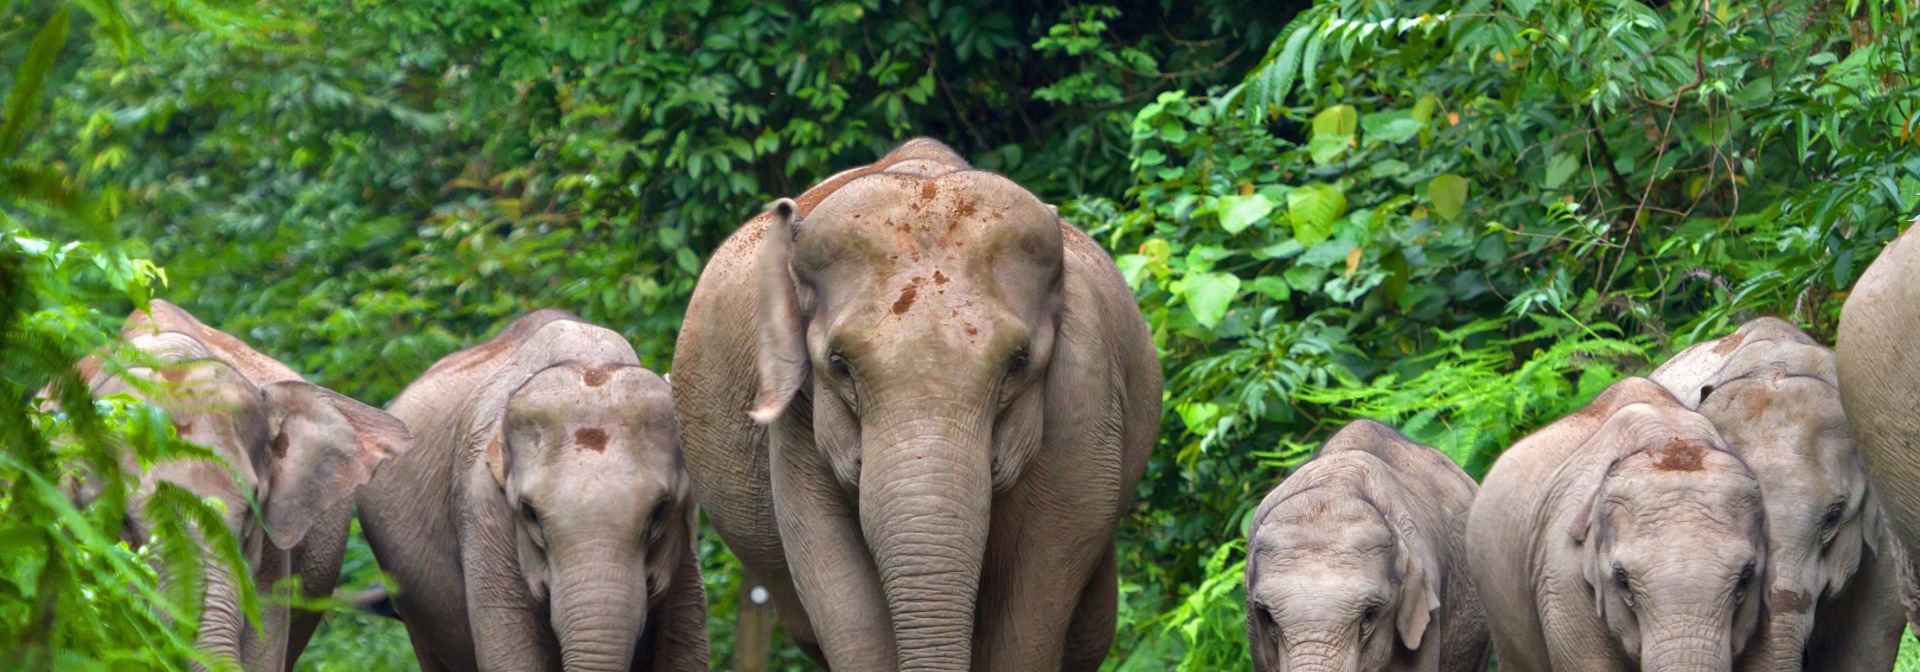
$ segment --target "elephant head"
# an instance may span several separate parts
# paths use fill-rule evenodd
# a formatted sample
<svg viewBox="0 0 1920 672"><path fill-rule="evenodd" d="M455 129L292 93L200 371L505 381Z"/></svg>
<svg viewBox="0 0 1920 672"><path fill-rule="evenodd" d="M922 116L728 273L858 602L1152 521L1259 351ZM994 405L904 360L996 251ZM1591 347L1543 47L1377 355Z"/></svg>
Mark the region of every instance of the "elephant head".
<svg viewBox="0 0 1920 672"><path fill-rule="evenodd" d="M1582 498L1568 526L1581 576L1593 596L1596 610L1623 652L1645 670L1661 672L1680 670L1726 670L1746 647L1762 616L1768 568L1768 545L1760 484L1749 467L1735 454L1727 450L1704 418L1689 412L1679 415L1649 404L1634 404L1617 411L1593 437L1591 445L1631 447L1610 462L1591 492L1568 494Z"/></svg>
<svg viewBox="0 0 1920 672"><path fill-rule="evenodd" d="M1306 672L1350 672L1382 670L1399 650L1418 650L1440 601L1436 592L1440 571L1435 551L1414 530L1407 515L1385 511L1363 494L1334 484L1301 490L1257 514L1247 564L1247 606L1249 637L1256 668L1264 672L1291 670Z"/></svg>
<svg viewBox="0 0 1920 672"><path fill-rule="evenodd" d="M547 604L565 669L629 669L651 608L668 591L674 563L693 540L693 506L689 503L670 391L662 378L639 366L562 364L536 372L510 394L505 408L501 438L488 445L487 464L513 512L518 563L532 597Z"/></svg>
<svg viewBox="0 0 1920 672"><path fill-rule="evenodd" d="M1728 444L1754 469L1765 489L1773 572L1769 603L1769 619L1754 663L1769 670L1801 670L1814 623L1817 603L1842 591L1859 568L1864 553L1877 551L1881 535L1880 508L1848 430L1837 387L1832 383L1832 353L1816 346L1796 344L1775 348L1772 365L1709 389L1700 406L1700 413L1712 420ZM1793 375L1792 371L1824 371L1826 375Z"/></svg>
<svg viewBox="0 0 1920 672"><path fill-rule="evenodd" d="M159 483L167 482L224 504L226 526L241 542L248 561L258 568L267 543L282 551L296 547L320 514L346 500L368 479L379 462L406 449L410 441L406 427L387 414L303 381L282 381L258 387L191 337L171 331L130 339L133 347L158 359L154 365L130 367L122 375L96 376L93 390L97 397L125 393L146 399L169 412L179 438L207 447L227 464L195 460L164 461L141 472L141 495L135 502L126 533L129 543L142 544L149 534L149 498ZM263 647L248 633L239 602L238 579L209 557L198 647L216 657L245 663Z"/></svg>
<svg viewBox="0 0 1920 672"><path fill-rule="evenodd" d="M1063 234L1054 210L1014 183L992 173L959 169L937 174L936 167L965 165L937 142L915 141L901 150L939 157L906 162L927 174L879 173L850 181L804 214L791 200L776 201L760 252L759 396L750 415L763 425L810 406L812 435L844 492L857 500L859 524L878 568L902 667L968 668L992 496L1013 486L1040 441L1049 367L1062 303ZM794 402L809 384L808 404Z"/></svg>

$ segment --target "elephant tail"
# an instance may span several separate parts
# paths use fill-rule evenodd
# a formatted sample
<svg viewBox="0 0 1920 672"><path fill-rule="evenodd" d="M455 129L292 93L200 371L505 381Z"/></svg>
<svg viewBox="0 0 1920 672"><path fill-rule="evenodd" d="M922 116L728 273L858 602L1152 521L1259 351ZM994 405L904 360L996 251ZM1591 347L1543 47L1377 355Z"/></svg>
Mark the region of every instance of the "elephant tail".
<svg viewBox="0 0 1920 672"><path fill-rule="evenodd" d="M391 595L385 587L380 585L376 585L353 593L340 595L340 598L351 604L355 608L362 612L394 619L404 621L395 607Z"/></svg>

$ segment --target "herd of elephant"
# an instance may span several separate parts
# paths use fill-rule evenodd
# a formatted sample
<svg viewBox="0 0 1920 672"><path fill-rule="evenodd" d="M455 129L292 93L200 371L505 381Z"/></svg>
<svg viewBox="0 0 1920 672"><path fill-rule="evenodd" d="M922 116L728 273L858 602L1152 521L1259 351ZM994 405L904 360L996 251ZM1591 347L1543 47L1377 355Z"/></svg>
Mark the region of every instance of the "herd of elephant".
<svg viewBox="0 0 1920 672"><path fill-rule="evenodd" d="M356 511L423 670L708 670L709 659L696 511L763 583L783 629L814 660L834 670L1098 670L1115 636L1117 572L1114 536L1158 434L1164 387L1153 341L1131 292L1105 251L1027 190L924 137L770 206L715 251L694 289L667 377L648 371L622 335L555 309L534 312L423 372L383 412L306 382L290 368L161 300L131 317L123 332L138 361L89 358L80 368L97 396L129 393L168 410L180 437L209 447L228 462L126 463L148 493L165 481L221 502L257 586L292 577L309 598L333 594ZM1783 321L1764 318L1682 352L1645 378L1629 378L1506 450L1479 485L1441 453L1365 419L1347 426L1260 502L1249 529L1246 585L1248 653L1259 670L1485 670L1493 652L1502 671L1891 670L1916 582L1904 551L1920 537L1920 233L1896 239L1850 294L1833 351ZM267 599L255 628L239 608L239 579L209 560L197 647L246 670L291 670L321 616ZM122 536L135 545L148 537L138 501ZM83 479L72 487L81 502L99 490Z"/></svg>

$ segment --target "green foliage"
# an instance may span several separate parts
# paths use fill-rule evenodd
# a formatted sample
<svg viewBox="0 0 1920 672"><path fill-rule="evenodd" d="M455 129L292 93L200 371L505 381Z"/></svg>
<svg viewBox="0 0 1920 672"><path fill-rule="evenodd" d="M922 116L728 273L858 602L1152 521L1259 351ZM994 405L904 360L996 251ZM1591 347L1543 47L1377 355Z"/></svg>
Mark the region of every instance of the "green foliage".
<svg viewBox="0 0 1920 672"><path fill-rule="evenodd" d="M111 246L55 243L26 234L8 212L36 205L15 197L0 204L0 447L0 482L10 486L0 497L0 642L18 657L9 662L28 669L124 669L179 668L190 660L218 669L222 664L193 649L204 580L203 548L228 572L246 572L238 542L222 521L220 505L164 483L141 499L148 537L137 551L121 540L137 477L125 465L148 466L163 460L219 460L209 450L181 443L163 412L122 396L96 402L74 366L84 357L110 344L109 320L92 307L95 303L143 295L158 275L152 264ZM79 478L99 487L92 500L77 507L71 498ZM257 621L258 605L251 584L241 581L242 610ZM35 397L44 390L48 405ZM116 358L103 366L122 366Z"/></svg>

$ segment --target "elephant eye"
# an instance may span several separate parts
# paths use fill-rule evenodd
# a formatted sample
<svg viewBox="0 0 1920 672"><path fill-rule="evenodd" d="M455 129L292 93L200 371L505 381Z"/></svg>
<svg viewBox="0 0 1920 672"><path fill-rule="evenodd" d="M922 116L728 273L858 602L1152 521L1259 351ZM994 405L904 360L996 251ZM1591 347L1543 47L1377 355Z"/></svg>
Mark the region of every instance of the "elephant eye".
<svg viewBox="0 0 1920 672"><path fill-rule="evenodd" d="M663 500L654 506L649 516L651 526L656 529L660 528L667 517L669 508L667 501Z"/></svg>
<svg viewBox="0 0 1920 672"><path fill-rule="evenodd" d="M1743 593L1752 584L1756 570L1754 562L1749 562L1744 565L1738 578L1736 587Z"/></svg>
<svg viewBox="0 0 1920 672"><path fill-rule="evenodd" d="M520 510L528 524L525 529L536 547L544 550L546 546L546 540L540 519L534 506L527 499L522 499Z"/></svg>
<svg viewBox="0 0 1920 672"><path fill-rule="evenodd" d="M1364 609L1361 617L1363 622L1372 622L1377 619L1381 611L1381 605L1377 603L1368 603Z"/></svg>
<svg viewBox="0 0 1920 672"><path fill-rule="evenodd" d="M1612 578L1613 582L1618 589L1625 591L1630 590L1630 581L1626 570L1622 567L1616 564L1613 569Z"/></svg>
<svg viewBox="0 0 1920 672"><path fill-rule="evenodd" d="M1007 374L1010 376L1017 374L1025 370L1030 364L1030 358L1028 354L1022 352L1011 357L1007 364Z"/></svg>
<svg viewBox="0 0 1920 672"><path fill-rule="evenodd" d="M1824 514L1821 523L1823 527L1832 528L1838 524L1844 512L1846 503L1844 499L1831 504Z"/></svg>
<svg viewBox="0 0 1920 672"><path fill-rule="evenodd" d="M1273 625L1277 622L1272 613L1271 609L1265 604L1256 602L1251 605L1252 611L1261 622L1267 625Z"/></svg>
<svg viewBox="0 0 1920 672"><path fill-rule="evenodd" d="M845 377L851 375L851 370L849 365L844 356L837 351L830 354L829 359L829 368L837 375Z"/></svg>

